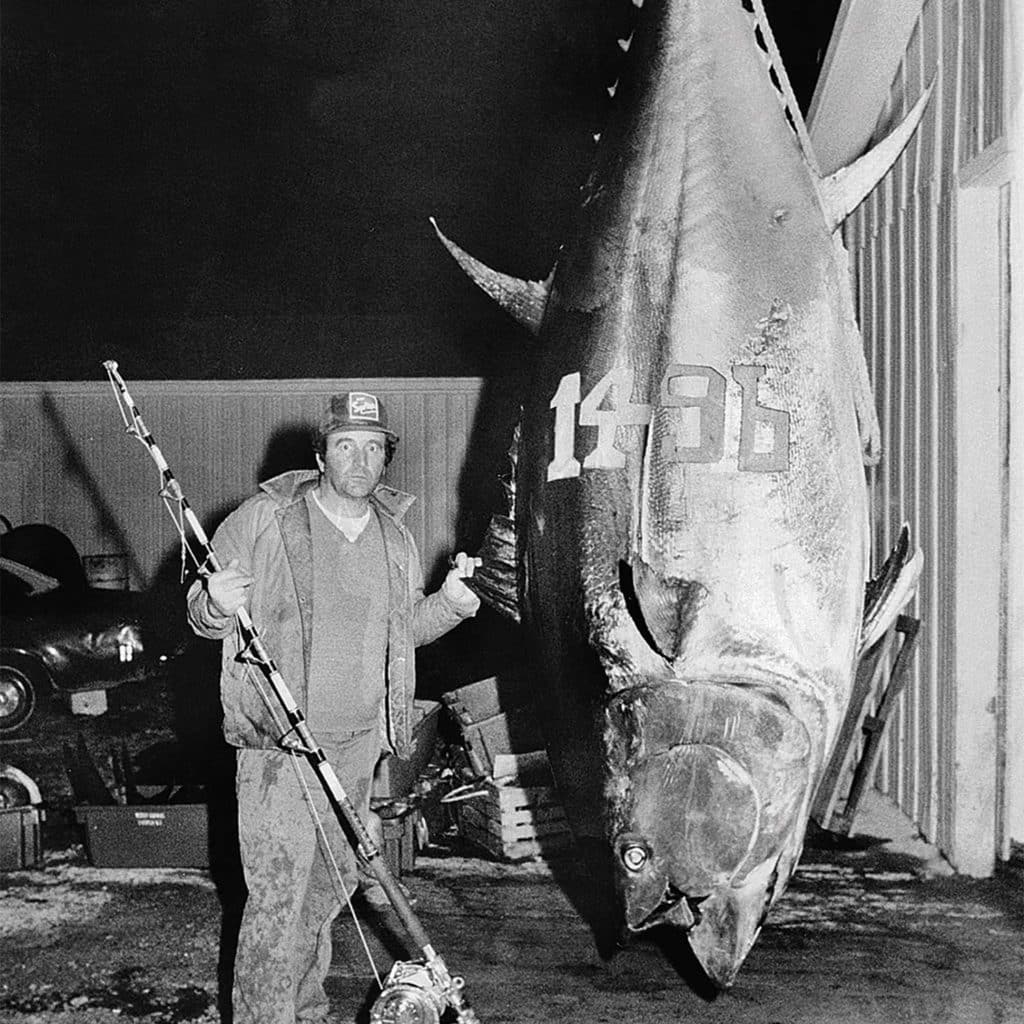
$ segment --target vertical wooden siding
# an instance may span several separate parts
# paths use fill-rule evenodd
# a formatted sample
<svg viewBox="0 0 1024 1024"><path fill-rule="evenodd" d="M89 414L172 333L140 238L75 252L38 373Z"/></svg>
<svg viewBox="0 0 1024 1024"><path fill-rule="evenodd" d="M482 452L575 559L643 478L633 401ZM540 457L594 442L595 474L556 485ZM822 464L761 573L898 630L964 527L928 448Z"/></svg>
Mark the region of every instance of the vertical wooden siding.
<svg viewBox="0 0 1024 1024"><path fill-rule="evenodd" d="M347 390L370 390L384 400L390 423L402 439L386 481L418 497L406 520L419 546L428 574L455 542L460 479L482 384L476 379L409 380L405 379L215 382L128 382L142 415L205 528L210 530L268 475L311 462L309 432L331 394ZM155 465L141 444L126 436L110 388L103 383L0 384L0 452L5 460L16 459L30 468L24 502L27 520L48 522L68 534L82 554L116 552L128 555L133 586L142 587L180 559L177 533L158 496L159 480Z"/></svg>
<svg viewBox="0 0 1024 1024"><path fill-rule="evenodd" d="M853 215L846 226L862 328L883 430L884 462L871 476L875 565L884 560L901 521L909 521L913 539L924 551L925 574L910 612L923 620L922 642L898 714L889 729L878 782L939 846L947 846L952 835L955 689L953 646L956 591L955 482L955 275L956 271L955 194L958 170L1003 135L1003 6L1001 0L926 0L911 38L879 124L880 132L907 110L932 81L934 93L919 132L887 177Z"/></svg>

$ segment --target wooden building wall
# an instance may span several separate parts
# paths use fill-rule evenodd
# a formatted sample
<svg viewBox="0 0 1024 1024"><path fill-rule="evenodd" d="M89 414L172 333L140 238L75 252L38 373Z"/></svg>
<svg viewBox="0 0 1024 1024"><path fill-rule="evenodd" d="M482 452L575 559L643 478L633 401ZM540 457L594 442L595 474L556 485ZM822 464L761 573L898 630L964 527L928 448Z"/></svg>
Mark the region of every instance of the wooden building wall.
<svg viewBox="0 0 1024 1024"><path fill-rule="evenodd" d="M958 262L958 193L963 169L998 147L1004 133L1004 0L927 0L922 7L875 133L881 137L932 82L934 91L921 128L885 180L847 221L845 232L854 274L860 319L882 425L885 458L870 477L876 565L886 556L904 519L924 553L925 573L911 612L923 620L922 642L910 682L890 729L877 783L946 851L955 848L956 700L967 699L967 680L957 678L958 543L962 543L963 523L958 524L957 493L958 453L970 439L958 434L957 402Z"/></svg>
<svg viewBox="0 0 1024 1024"><path fill-rule="evenodd" d="M201 522L208 531L269 475L312 462L309 433L330 395L345 390L368 390L380 396L401 442L386 481L418 497L406 520L417 540L427 574L446 557L455 543L465 490L466 457L482 387L478 379L393 379L188 382L182 381L127 383L142 415ZM176 573L180 549L175 526L159 498L159 474L144 446L126 435L110 386L101 382L0 383L0 510L11 522L46 522L66 532L82 554L119 553L128 557L132 587L139 588L153 581L159 571Z"/></svg>

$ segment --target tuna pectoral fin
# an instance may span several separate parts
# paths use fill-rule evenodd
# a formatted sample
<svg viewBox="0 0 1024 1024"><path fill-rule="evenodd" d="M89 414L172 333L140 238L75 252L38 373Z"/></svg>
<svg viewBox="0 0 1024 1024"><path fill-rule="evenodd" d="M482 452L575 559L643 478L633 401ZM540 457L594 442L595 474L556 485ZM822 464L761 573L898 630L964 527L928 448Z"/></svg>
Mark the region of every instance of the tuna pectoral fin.
<svg viewBox="0 0 1024 1024"><path fill-rule="evenodd" d="M911 555L908 526L904 524L897 542L878 575L869 582L865 591L865 602L860 649L860 653L869 650L890 627L915 593L923 565L923 554L918 547Z"/></svg>
<svg viewBox="0 0 1024 1024"><path fill-rule="evenodd" d="M877 185L895 162L917 128L930 98L932 87L930 84L915 105L900 124L881 142L857 160L820 181L818 187L820 197L830 229L835 230Z"/></svg>
<svg viewBox="0 0 1024 1024"><path fill-rule="evenodd" d="M636 559L632 564L624 562L620 563L620 586L631 614L640 632L651 646L663 657L670 659L677 657L697 609L703 589L701 585L691 581L667 578L661 575L640 559Z"/></svg>
<svg viewBox="0 0 1024 1024"><path fill-rule="evenodd" d="M514 521L506 515L493 515L477 555L482 561L472 577L467 578L465 582L483 601L504 616L518 623L520 619L517 578L515 527Z"/></svg>
<svg viewBox="0 0 1024 1024"><path fill-rule="evenodd" d="M429 219L440 239L467 276L516 320L535 335L539 333L549 292L551 278L543 282L520 279L495 271L470 255L444 235L438 227L434 219Z"/></svg>

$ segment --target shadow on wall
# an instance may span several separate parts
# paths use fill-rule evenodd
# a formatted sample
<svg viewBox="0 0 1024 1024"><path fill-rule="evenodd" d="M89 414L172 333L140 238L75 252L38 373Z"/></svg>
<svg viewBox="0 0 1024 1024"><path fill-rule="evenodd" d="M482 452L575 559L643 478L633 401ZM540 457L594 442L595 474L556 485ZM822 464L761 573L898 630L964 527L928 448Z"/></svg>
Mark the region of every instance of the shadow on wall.
<svg viewBox="0 0 1024 1024"><path fill-rule="evenodd" d="M259 484L287 471L299 469L316 469L309 424L297 422L279 428L268 440L264 455L252 484L238 500L227 502L215 509L195 509L205 532L211 538L220 524L244 499L257 492ZM153 578L165 584L185 582L185 589L195 575L195 566L189 558L183 568L180 544L174 544L161 560ZM195 553L200 554L190 531L187 535ZM181 596L184 601L184 588Z"/></svg>
<svg viewBox="0 0 1024 1024"><path fill-rule="evenodd" d="M263 461L260 465L256 485L287 471L301 469L316 469L313 447L313 433L311 423L296 422L279 428L270 438L267 444Z"/></svg>
<svg viewBox="0 0 1024 1024"><path fill-rule="evenodd" d="M89 469L82 457L80 448L51 392L44 392L40 398L42 410L64 450L63 470L78 481L91 502L101 534L112 541L113 549L123 553L128 561L131 577L136 580L145 579L145 574L137 555L113 508L106 499L101 486Z"/></svg>

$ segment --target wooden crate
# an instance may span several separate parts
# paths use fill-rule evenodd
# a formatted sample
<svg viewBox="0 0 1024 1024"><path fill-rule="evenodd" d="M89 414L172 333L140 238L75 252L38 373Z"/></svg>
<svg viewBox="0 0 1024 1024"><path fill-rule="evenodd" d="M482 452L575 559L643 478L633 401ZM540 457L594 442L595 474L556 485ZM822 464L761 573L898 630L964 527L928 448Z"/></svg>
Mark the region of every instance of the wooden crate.
<svg viewBox="0 0 1024 1024"><path fill-rule="evenodd" d="M551 786L517 786L514 780L486 781L484 796L458 804L459 830L464 837L500 859L512 861L541 856L567 848L572 842L564 811Z"/></svg>

